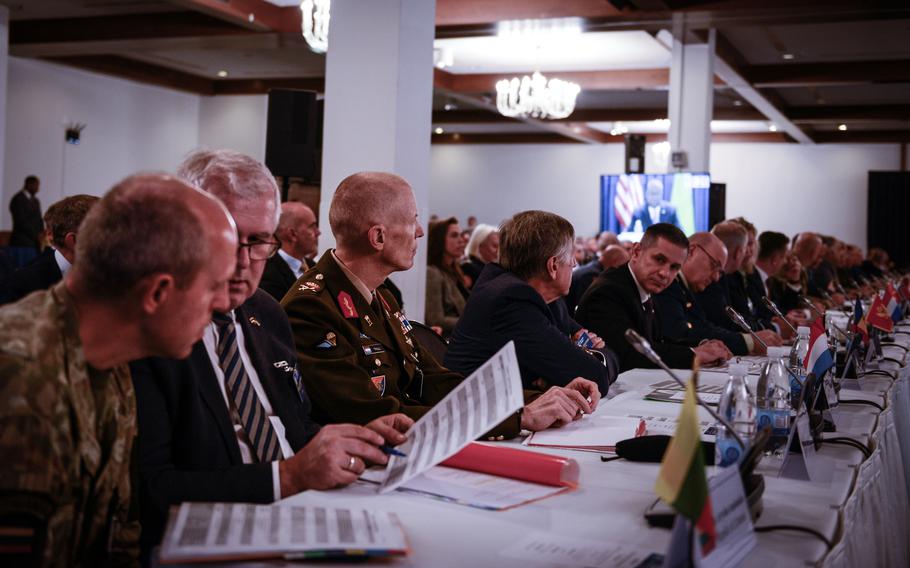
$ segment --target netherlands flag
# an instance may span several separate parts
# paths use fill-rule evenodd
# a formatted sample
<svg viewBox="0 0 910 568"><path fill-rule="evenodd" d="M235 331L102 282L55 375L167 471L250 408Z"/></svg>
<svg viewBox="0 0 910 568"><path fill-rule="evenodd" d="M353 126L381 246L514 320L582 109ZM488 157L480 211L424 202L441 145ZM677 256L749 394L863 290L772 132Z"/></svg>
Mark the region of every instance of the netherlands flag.
<svg viewBox="0 0 910 568"><path fill-rule="evenodd" d="M809 352L804 364L806 371L814 374L817 379L820 379L827 371L833 367L835 363L829 348L824 326L824 318L820 317L814 321L811 327L809 343Z"/></svg>

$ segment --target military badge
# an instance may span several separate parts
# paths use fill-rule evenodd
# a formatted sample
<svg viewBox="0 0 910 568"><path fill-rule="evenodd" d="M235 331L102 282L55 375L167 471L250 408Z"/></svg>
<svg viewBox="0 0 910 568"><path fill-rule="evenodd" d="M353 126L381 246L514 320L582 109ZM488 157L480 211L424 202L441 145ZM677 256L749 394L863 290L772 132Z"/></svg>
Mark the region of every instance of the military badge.
<svg viewBox="0 0 910 568"><path fill-rule="evenodd" d="M336 333L330 331L326 334L325 339L326 342L330 343L333 347L337 345Z"/></svg>
<svg viewBox="0 0 910 568"><path fill-rule="evenodd" d="M349 319L359 317L351 296L347 292L343 291L337 295L337 301L344 317Z"/></svg>
<svg viewBox="0 0 910 568"><path fill-rule="evenodd" d="M364 318L365 322L370 326L372 326L373 325L370 317L368 316L370 315L365 315Z"/></svg>
<svg viewBox="0 0 910 568"><path fill-rule="evenodd" d="M384 395L385 390L386 386L386 375L379 375L371 377L371 381L373 385L377 390L379 392L380 396Z"/></svg>
<svg viewBox="0 0 910 568"><path fill-rule="evenodd" d="M298 287L300 291L305 291L318 292L321 290L321 286L316 282L310 281L306 281Z"/></svg>
<svg viewBox="0 0 910 568"><path fill-rule="evenodd" d="M258 326L256 327L261 327L261 324L255 317L251 316L249 318L249 322L253 325Z"/></svg>
<svg viewBox="0 0 910 568"><path fill-rule="evenodd" d="M320 273L321 274L316 274L314 277L315 280L320 281L318 280L323 280L324 276Z"/></svg>

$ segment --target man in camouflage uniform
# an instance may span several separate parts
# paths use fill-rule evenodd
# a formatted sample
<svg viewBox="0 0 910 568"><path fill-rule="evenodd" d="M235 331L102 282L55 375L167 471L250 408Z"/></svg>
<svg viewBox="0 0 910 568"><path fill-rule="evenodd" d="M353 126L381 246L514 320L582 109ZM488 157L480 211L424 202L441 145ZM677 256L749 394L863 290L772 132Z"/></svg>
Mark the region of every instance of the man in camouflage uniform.
<svg viewBox="0 0 910 568"><path fill-rule="evenodd" d="M328 215L338 248L326 252L315 267L304 273L282 301L291 323L306 390L313 402L313 418L322 423L352 422L363 425L381 416L399 412L417 420L461 382L464 376L446 369L410 335L411 326L394 297L380 285L393 272L411 269L417 249L417 239L423 236L411 187L401 176L368 171L347 177L335 191ZM525 408L490 432L491 438L515 437L521 429L536 430L566 424L595 409L600 396L596 384L580 377L565 387L553 387L545 393L525 390Z"/></svg>
<svg viewBox="0 0 910 568"><path fill-rule="evenodd" d="M64 282L0 309L0 500L0 564L17 563L48 566L136 565L139 530L131 484L131 458L136 430L136 406L126 361L149 355L185 357L216 309L223 309L227 301L227 280L235 265L236 229L220 202L169 176L148 174L130 177L118 184L91 211L80 229L76 262Z"/></svg>

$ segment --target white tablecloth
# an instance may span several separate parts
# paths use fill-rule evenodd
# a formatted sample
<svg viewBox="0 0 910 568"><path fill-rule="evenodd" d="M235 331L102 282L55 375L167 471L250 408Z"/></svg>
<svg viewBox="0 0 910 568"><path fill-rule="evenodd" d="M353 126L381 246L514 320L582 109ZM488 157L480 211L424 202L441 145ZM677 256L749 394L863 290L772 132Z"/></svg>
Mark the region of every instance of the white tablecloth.
<svg viewBox="0 0 910 568"><path fill-rule="evenodd" d="M820 540L802 533L779 531L758 534L758 545L749 555L744 565L765 568L804 565L910 567L908 479L904 471L910 471L910 403L908 381L909 367L902 367L900 380L869 379L863 393L842 390L842 398L867 398L885 405L884 413L869 405L842 405L839 410L840 432L825 436L851 436L875 448L871 457L863 463L860 451L844 445L823 445L818 452L832 463L830 482L795 481L776 477L780 462L766 459L759 469L765 476L764 511L756 526L788 524L814 528L836 543L830 552ZM657 464L638 464L619 460L603 463L596 454L577 452L555 452L574 457L581 466L580 489L511 510L492 512L405 494L376 495L374 486L357 484L342 490L323 492L309 491L285 500L297 504L363 507L393 511L399 515L411 544L411 555L384 563L399 566L508 567L534 568L543 564L504 557L500 551L532 530L602 542L611 542L662 554L668 545L669 531L649 528L642 514L655 498L653 489L658 470ZM624 374L611 393L628 393L602 402L601 412L624 414L627 409L645 403L639 395L650 390L649 384L667 379L658 371L634 370ZM648 406L656 415L677 416L680 405L652 402ZM703 372L703 381L723 383L725 374ZM888 347L889 354L902 357L902 351Z"/></svg>

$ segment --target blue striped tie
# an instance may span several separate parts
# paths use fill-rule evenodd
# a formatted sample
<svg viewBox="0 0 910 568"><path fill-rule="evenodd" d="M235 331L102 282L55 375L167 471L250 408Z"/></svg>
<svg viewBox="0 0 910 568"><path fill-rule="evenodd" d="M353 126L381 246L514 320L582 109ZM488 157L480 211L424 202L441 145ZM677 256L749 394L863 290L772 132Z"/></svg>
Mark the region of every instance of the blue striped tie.
<svg viewBox="0 0 910 568"><path fill-rule="evenodd" d="M217 350L220 366L224 373L226 386L232 402L232 414L239 419L260 462L269 462L277 460L281 457L277 435L254 389L240 357L235 326L232 318L228 314L216 313L212 317L219 334Z"/></svg>

